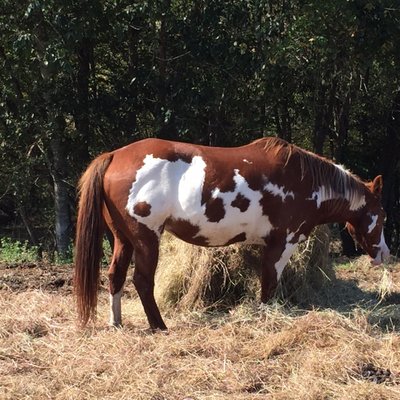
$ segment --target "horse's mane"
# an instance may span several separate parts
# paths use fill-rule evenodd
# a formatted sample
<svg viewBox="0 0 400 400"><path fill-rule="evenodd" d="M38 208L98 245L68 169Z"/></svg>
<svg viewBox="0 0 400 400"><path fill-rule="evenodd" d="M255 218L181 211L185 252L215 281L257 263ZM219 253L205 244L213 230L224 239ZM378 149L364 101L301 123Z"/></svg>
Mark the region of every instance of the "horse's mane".
<svg viewBox="0 0 400 400"><path fill-rule="evenodd" d="M365 185L359 177L342 167L323 157L308 151L279 138L273 137L259 138L252 143L262 145L263 149L268 153L272 152L276 156L282 157L286 166L294 157L299 159L301 171L301 179L303 180L308 173L311 178L313 190L324 190L324 197L331 198L345 197L348 200L352 209L358 209L364 202Z"/></svg>

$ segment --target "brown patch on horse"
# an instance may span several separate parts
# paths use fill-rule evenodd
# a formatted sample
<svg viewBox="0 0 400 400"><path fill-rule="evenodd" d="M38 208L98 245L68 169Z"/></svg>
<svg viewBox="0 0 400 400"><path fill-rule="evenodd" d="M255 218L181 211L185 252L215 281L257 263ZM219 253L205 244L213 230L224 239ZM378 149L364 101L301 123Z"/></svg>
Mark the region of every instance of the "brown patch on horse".
<svg viewBox="0 0 400 400"><path fill-rule="evenodd" d="M226 171L227 170L226 166L229 161L228 159L222 161L224 162L219 166L220 161L213 160L210 164L205 157L204 161L206 162L205 173L205 179L202 196L201 204L203 205L207 203L211 200L213 190L218 188L220 192L232 192L236 189L236 184L234 180L235 172L235 166L232 164L232 168L228 168L229 173L225 173L222 177L220 171L222 170Z"/></svg>
<svg viewBox="0 0 400 400"><path fill-rule="evenodd" d="M214 199L210 199L206 204L205 214L209 221L210 222L218 222L222 219L224 218L226 212L225 209L223 201L221 198L216 198Z"/></svg>
<svg viewBox="0 0 400 400"><path fill-rule="evenodd" d="M239 234L230 239L227 243L224 244L224 246L230 245L238 242L242 242L246 241L247 238L245 233L243 232Z"/></svg>
<svg viewBox="0 0 400 400"><path fill-rule="evenodd" d="M266 184L266 180L265 176L261 175L248 176L244 175L245 178L248 184L250 189L257 192L258 191L262 191L262 187L263 189L265 182Z"/></svg>
<svg viewBox="0 0 400 400"><path fill-rule="evenodd" d="M144 201L143 201L135 204L134 209L134 213L139 216L142 217L146 217L150 215L151 213L151 205L148 203Z"/></svg>
<svg viewBox="0 0 400 400"><path fill-rule="evenodd" d="M179 160L189 164L191 163L193 158L193 154L185 153L170 153L164 158L167 160L171 162L175 162Z"/></svg>
<svg viewBox="0 0 400 400"><path fill-rule="evenodd" d="M231 206L237 208L242 212L245 212L248 208L250 204L250 200L240 193L238 193L235 199L231 202Z"/></svg>
<svg viewBox="0 0 400 400"><path fill-rule="evenodd" d="M186 220L180 219L178 220L168 220L165 225L165 229L173 234L179 238L183 238L190 243L202 246L208 246L208 239L202 235L198 236L200 229L198 226L194 225Z"/></svg>
<svg viewBox="0 0 400 400"><path fill-rule="evenodd" d="M291 211L282 207L282 199L278 196L276 196L268 192L264 192L262 197L259 202L262 209L262 214L268 217L271 223L274 227L281 226L286 226L292 230L292 221L297 219L292 217L293 215L302 211L301 208L292 210ZM314 203L310 206L314 207Z"/></svg>
<svg viewBox="0 0 400 400"><path fill-rule="evenodd" d="M273 216L275 210L281 209L282 207L282 199L278 196L276 196L271 193L267 192L263 192L262 198L261 198L259 202L262 208L262 214L265 215L269 216ZM281 216L277 216L278 218Z"/></svg>

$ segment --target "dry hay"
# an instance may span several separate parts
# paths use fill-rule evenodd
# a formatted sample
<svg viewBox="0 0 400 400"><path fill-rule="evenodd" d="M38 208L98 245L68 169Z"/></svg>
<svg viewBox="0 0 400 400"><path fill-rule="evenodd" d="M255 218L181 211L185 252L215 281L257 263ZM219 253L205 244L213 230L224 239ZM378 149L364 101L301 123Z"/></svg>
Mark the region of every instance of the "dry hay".
<svg viewBox="0 0 400 400"><path fill-rule="evenodd" d="M209 400L230 398L240 400L275 399L331 399L335 400L399 399L400 337L394 332L385 334L371 327L364 313L360 311L349 318L332 311L313 311L303 314L292 313L277 304L268 306L262 310L257 309L256 303L238 306L229 313L215 314L172 312L166 321L170 329L169 334L149 334L143 329L146 324L143 313L128 312L125 328L118 330L107 328L108 300L106 293L101 293L99 308L100 317L96 326L83 332L76 329L72 295L35 291L22 292L0 291L0 399L110 399L167 400L178 399Z"/></svg>
<svg viewBox="0 0 400 400"><path fill-rule="evenodd" d="M262 250L260 246L238 245L216 248L207 248L189 245L169 235L165 235L161 247L161 255L156 278L156 296L158 301L164 309L174 305L181 309L201 309L205 307L214 308L229 308L240 302L243 298L252 299L259 297L260 287L259 278ZM330 232L328 227L322 226L317 228L309 238L301 245L290 261L283 274L278 290L278 296L282 299L303 304L328 281L334 278L334 274L329 258L329 250Z"/></svg>
<svg viewBox="0 0 400 400"><path fill-rule="evenodd" d="M282 277L278 290L278 296L283 299L302 305L306 304L314 298L325 285L331 283L335 278L335 274L329 254L329 250L331 238L331 233L328 226L324 225L317 227L305 242L300 245L298 249L292 257L284 271Z"/></svg>
<svg viewBox="0 0 400 400"><path fill-rule="evenodd" d="M231 309L229 313L189 311L169 309L164 314L169 333L149 334L147 321L139 300L124 296L123 303L124 328L116 330L107 326L109 307L108 292L102 289L99 294L98 321L83 331L77 328L73 297L69 289L46 283L63 279L70 267L60 267L50 271L44 266L20 269L16 268L2 268L6 284L0 287L0 399L63 399L211 400L224 399L247 400L271 399L314 400L326 399L339 400L391 400L400 398L400 325L389 330L379 328L379 320L371 323L371 310L355 307L345 315L333 310L303 311L274 302L260 309L257 301L244 302ZM346 271L348 277L355 280L377 292L382 271L366 265ZM395 296L400 296L399 264L388 267L393 275L393 283L385 299L394 299L390 306L399 308ZM377 307L373 314L376 319L386 318ZM127 282L127 294L134 291L132 282ZM176 252L173 248L164 248L168 241L163 246L163 251ZM18 278L23 278L18 287Z"/></svg>

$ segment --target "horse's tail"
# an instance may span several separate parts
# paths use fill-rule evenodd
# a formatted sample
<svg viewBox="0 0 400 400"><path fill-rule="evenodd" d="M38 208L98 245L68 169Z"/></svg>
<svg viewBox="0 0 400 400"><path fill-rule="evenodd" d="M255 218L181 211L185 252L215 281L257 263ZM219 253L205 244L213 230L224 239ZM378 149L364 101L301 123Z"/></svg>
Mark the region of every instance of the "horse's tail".
<svg viewBox="0 0 400 400"><path fill-rule="evenodd" d="M79 189L80 195L76 234L75 251L75 263L74 286L77 303L78 318L84 327L89 320L95 316L97 303L97 293L99 284L100 266L102 255L102 244L104 229L104 222L102 210L104 203L103 180L105 172L111 162L113 157L113 153L105 153L96 158L89 166L81 178L79 184Z"/></svg>

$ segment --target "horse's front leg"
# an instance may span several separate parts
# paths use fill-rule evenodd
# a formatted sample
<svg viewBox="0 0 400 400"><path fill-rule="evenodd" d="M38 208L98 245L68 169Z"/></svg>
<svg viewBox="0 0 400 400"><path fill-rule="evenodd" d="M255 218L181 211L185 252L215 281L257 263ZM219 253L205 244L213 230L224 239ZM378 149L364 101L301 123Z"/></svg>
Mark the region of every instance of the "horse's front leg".
<svg viewBox="0 0 400 400"><path fill-rule="evenodd" d="M285 267L291 256L297 248L298 242L298 236L289 233L275 232L267 238L262 261L261 286L261 302L264 303L268 302L274 295L280 278Z"/></svg>

